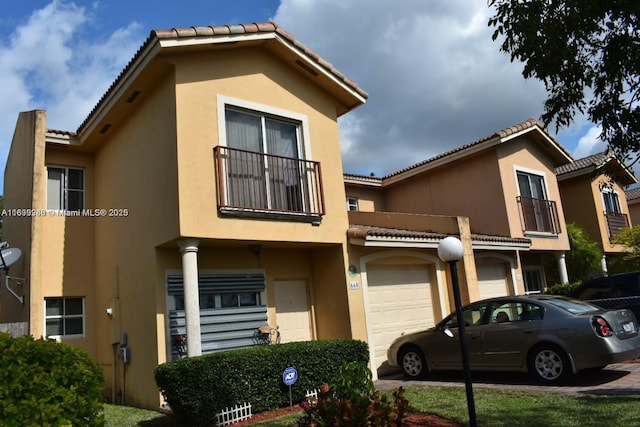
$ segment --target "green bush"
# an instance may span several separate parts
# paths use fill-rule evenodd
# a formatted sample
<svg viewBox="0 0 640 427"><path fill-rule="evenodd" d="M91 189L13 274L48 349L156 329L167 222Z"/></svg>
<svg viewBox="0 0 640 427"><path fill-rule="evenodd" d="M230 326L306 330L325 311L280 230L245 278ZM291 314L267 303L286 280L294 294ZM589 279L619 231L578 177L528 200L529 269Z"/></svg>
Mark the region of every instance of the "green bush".
<svg viewBox="0 0 640 427"><path fill-rule="evenodd" d="M550 286L546 289L545 293L553 295L562 295L566 296L570 293L582 283L579 281L577 282L561 284L557 284Z"/></svg>
<svg viewBox="0 0 640 427"><path fill-rule="evenodd" d="M298 381L290 388L293 402L299 402L305 399L306 391L315 389L324 383L332 382L344 361L368 362L369 355L367 343L355 340L322 340L253 347L187 358L166 363L156 367L155 380L174 414L192 425L207 425L211 423L216 413L226 408L247 402L251 404L254 413L289 406L289 387L283 383L282 374L287 367L295 367L298 373Z"/></svg>
<svg viewBox="0 0 640 427"><path fill-rule="evenodd" d="M324 383L317 398L301 403L305 415L298 422L299 427L324 426L369 426L392 427L401 426L407 410L408 402L404 397L404 391L402 387L393 392L393 400L375 390L370 371L364 363L360 362L344 363L332 386Z"/></svg>
<svg viewBox="0 0 640 427"><path fill-rule="evenodd" d="M14 338L5 333L0 333L0 413L0 424L7 427L16 426L103 426L104 422L102 393L104 386L103 370L84 351L47 339L35 339L29 336Z"/></svg>

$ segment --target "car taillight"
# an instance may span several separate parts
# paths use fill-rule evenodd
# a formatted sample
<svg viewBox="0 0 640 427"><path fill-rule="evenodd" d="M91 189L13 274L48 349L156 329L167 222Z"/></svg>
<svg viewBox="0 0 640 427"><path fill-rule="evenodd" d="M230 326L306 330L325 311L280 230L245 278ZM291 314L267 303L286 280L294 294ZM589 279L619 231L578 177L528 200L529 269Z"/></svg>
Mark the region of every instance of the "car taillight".
<svg viewBox="0 0 640 427"><path fill-rule="evenodd" d="M612 329L606 320L601 317L597 316L592 319L592 324L597 335L604 337L608 337L613 335Z"/></svg>

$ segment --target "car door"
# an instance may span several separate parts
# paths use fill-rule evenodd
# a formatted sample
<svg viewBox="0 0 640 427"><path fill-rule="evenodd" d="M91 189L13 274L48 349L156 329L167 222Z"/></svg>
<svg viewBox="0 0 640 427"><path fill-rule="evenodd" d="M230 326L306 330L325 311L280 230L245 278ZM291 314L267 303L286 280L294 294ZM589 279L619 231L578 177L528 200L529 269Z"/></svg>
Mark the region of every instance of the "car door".
<svg viewBox="0 0 640 427"><path fill-rule="evenodd" d="M459 333L456 314L452 314L440 323L429 338L428 349L428 356L434 369L462 369L462 362ZM465 332L469 357L469 361L472 368L482 368L483 364L481 333L482 326L485 321L486 304L475 304L464 309L463 316L465 323Z"/></svg>
<svg viewBox="0 0 640 427"><path fill-rule="evenodd" d="M527 352L535 344L542 322L542 307L535 304L516 301L502 301L498 303L493 303L489 308L487 324L481 328L481 340L483 348L483 358L486 369L497 368L520 367L525 365Z"/></svg>

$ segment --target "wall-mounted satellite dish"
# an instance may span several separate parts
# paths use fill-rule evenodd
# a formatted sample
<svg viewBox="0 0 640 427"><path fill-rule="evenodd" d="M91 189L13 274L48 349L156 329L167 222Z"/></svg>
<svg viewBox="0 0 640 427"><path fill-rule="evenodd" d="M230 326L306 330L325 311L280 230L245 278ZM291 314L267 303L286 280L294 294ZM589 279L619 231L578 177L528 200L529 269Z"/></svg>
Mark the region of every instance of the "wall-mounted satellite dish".
<svg viewBox="0 0 640 427"><path fill-rule="evenodd" d="M5 248L0 250L0 268L7 270L11 265L15 264L21 256L22 253L20 249L16 248Z"/></svg>
<svg viewBox="0 0 640 427"><path fill-rule="evenodd" d="M23 285L26 279L9 276L8 272L9 268L18 261L22 253L20 249L16 248L10 248L8 242L0 242L0 269L5 270L5 286L7 290L19 300L22 305L24 302L24 297L17 294L9 285L10 281L12 281L19 285Z"/></svg>

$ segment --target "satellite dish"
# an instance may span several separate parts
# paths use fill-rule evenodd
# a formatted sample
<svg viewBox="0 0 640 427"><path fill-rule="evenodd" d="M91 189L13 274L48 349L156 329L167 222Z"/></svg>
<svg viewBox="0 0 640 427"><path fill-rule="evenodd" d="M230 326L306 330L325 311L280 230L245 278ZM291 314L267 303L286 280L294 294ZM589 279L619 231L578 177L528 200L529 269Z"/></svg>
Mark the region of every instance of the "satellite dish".
<svg viewBox="0 0 640 427"><path fill-rule="evenodd" d="M5 248L0 250L0 268L7 270L13 264L18 261L21 256L21 250L17 248Z"/></svg>

